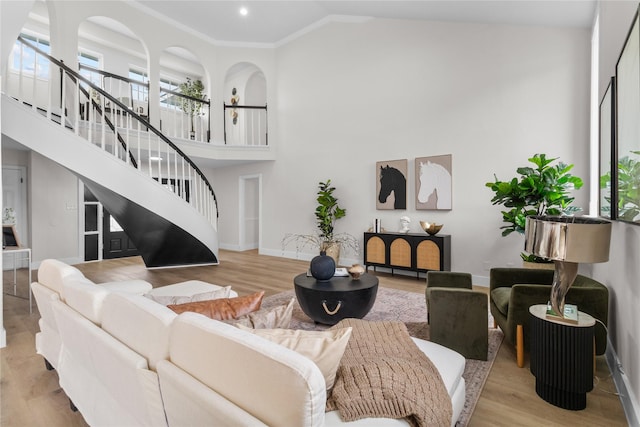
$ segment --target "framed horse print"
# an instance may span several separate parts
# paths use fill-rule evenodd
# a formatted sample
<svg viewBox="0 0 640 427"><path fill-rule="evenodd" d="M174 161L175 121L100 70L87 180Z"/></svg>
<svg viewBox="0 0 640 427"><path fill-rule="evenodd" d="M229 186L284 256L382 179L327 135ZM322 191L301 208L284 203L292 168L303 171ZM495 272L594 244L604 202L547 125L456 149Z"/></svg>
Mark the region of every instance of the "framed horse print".
<svg viewBox="0 0 640 427"><path fill-rule="evenodd" d="M452 155L444 155L416 158L415 161L415 168L416 210L452 210Z"/></svg>
<svg viewBox="0 0 640 427"><path fill-rule="evenodd" d="M406 209L407 175L408 159L403 160L381 161L376 163L376 209L380 210L395 209Z"/></svg>

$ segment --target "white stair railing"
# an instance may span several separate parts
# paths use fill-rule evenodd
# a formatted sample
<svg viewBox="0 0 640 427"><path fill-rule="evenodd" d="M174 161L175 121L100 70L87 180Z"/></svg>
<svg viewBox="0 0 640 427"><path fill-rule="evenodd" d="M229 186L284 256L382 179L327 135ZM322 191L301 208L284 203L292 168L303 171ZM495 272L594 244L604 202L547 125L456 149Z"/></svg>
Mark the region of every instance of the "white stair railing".
<svg viewBox="0 0 640 427"><path fill-rule="evenodd" d="M18 70L12 69L5 81L5 94L37 111L116 158L156 181L194 208L209 221L216 231L218 213L215 193L209 181L194 163L164 135L141 116L115 97L24 39L20 36L20 66ZM35 70L42 67L42 58L47 59L49 66L48 80L41 78ZM27 57L34 63L22 62Z"/></svg>

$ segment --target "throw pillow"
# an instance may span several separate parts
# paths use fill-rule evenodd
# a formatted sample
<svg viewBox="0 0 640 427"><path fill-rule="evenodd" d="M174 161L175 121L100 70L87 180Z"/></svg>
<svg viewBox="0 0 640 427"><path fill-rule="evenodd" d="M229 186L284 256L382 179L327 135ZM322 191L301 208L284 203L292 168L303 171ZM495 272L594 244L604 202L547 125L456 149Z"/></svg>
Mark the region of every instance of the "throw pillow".
<svg viewBox="0 0 640 427"><path fill-rule="evenodd" d="M163 305L171 305L182 304L192 302L203 301L224 298L229 298L231 286L227 286L212 291L195 294L191 296L179 296L157 295L149 293L145 294L144 296Z"/></svg>
<svg viewBox="0 0 640 427"><path fill-rule="evenodd" d="M168 305L167 307L178 314L189 311L199 313L216 320L224 320L236 318L242 316L259 309L264 295L264 290L250 295L233 298L223 298L205 301L193 302L181 304Z"/></svg>
<svg viewBox="0 0 640 427"><path fill-rule="evenodd" d="M352 332L351 327L320 331L313 331L282 329L252 329L239 325L238 327L295 351L304 356L312 360L318 366L324 377L327 390L330 390L333 386L335 381L336 373Z"/></svg>
<svg viewBox="0 0 640 427"><path fill-rule="evenodd" d="M289 328L291 320L295 298L292 298L288 304L283 305L267 309L262 308L259 310L237 318L223 321L226 323L237 325L241 325L245 327L256 329L266 329Z"/></svg>

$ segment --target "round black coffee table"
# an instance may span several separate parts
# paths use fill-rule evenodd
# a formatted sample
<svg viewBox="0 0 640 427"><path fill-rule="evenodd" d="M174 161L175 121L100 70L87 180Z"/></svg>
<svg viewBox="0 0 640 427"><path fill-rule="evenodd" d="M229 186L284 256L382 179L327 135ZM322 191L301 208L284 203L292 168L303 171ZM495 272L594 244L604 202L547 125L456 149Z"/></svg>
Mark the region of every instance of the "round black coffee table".
<svg viewBox="0 0 640 427"><path fill-rule="evenodd" d="M363 318L371 309L375 301L378 285L378 278L370 274L362 274L358 280L353 280L349 277L334 277L328 281L318 281L304 273L294 277L295 292L298 302L304 313L317 323L333 325L345 318Z"/></svg>

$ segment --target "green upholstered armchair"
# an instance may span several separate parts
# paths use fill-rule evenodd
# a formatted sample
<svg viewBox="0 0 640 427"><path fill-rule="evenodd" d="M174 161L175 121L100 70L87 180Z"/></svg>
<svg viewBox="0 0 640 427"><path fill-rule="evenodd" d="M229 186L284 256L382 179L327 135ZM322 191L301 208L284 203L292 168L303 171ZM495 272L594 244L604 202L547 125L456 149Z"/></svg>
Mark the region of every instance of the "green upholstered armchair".
<svg viewBox="0 0 640 427"><path fill-rule="evenodd" d="M490 310L496 323L502 330L507 340L516 346L516 351L518 359L518 366L522 367L524 350L529 348L529 306L537 304L545 304L549 301L554 272L550 270L521 268L493 268L490 272ZM606 325L608 321L608 289L602 284L588 277L578 275L565 297L566 304L576 304L579 310L589 314ZM604 354L606 347L606 329L600 324L596 322L595 331L595 352L599 355Z"/></svg>
<svg viewBox="0 0 640 427"><path fill-rule="evenodd" d="M428 271L427 276L426 303L430 329L430 341L437 343L456 351L466 358L472 359L487 360L488 348L488 299L486 293L473 291L471 274L467 273Z"/></svg>

